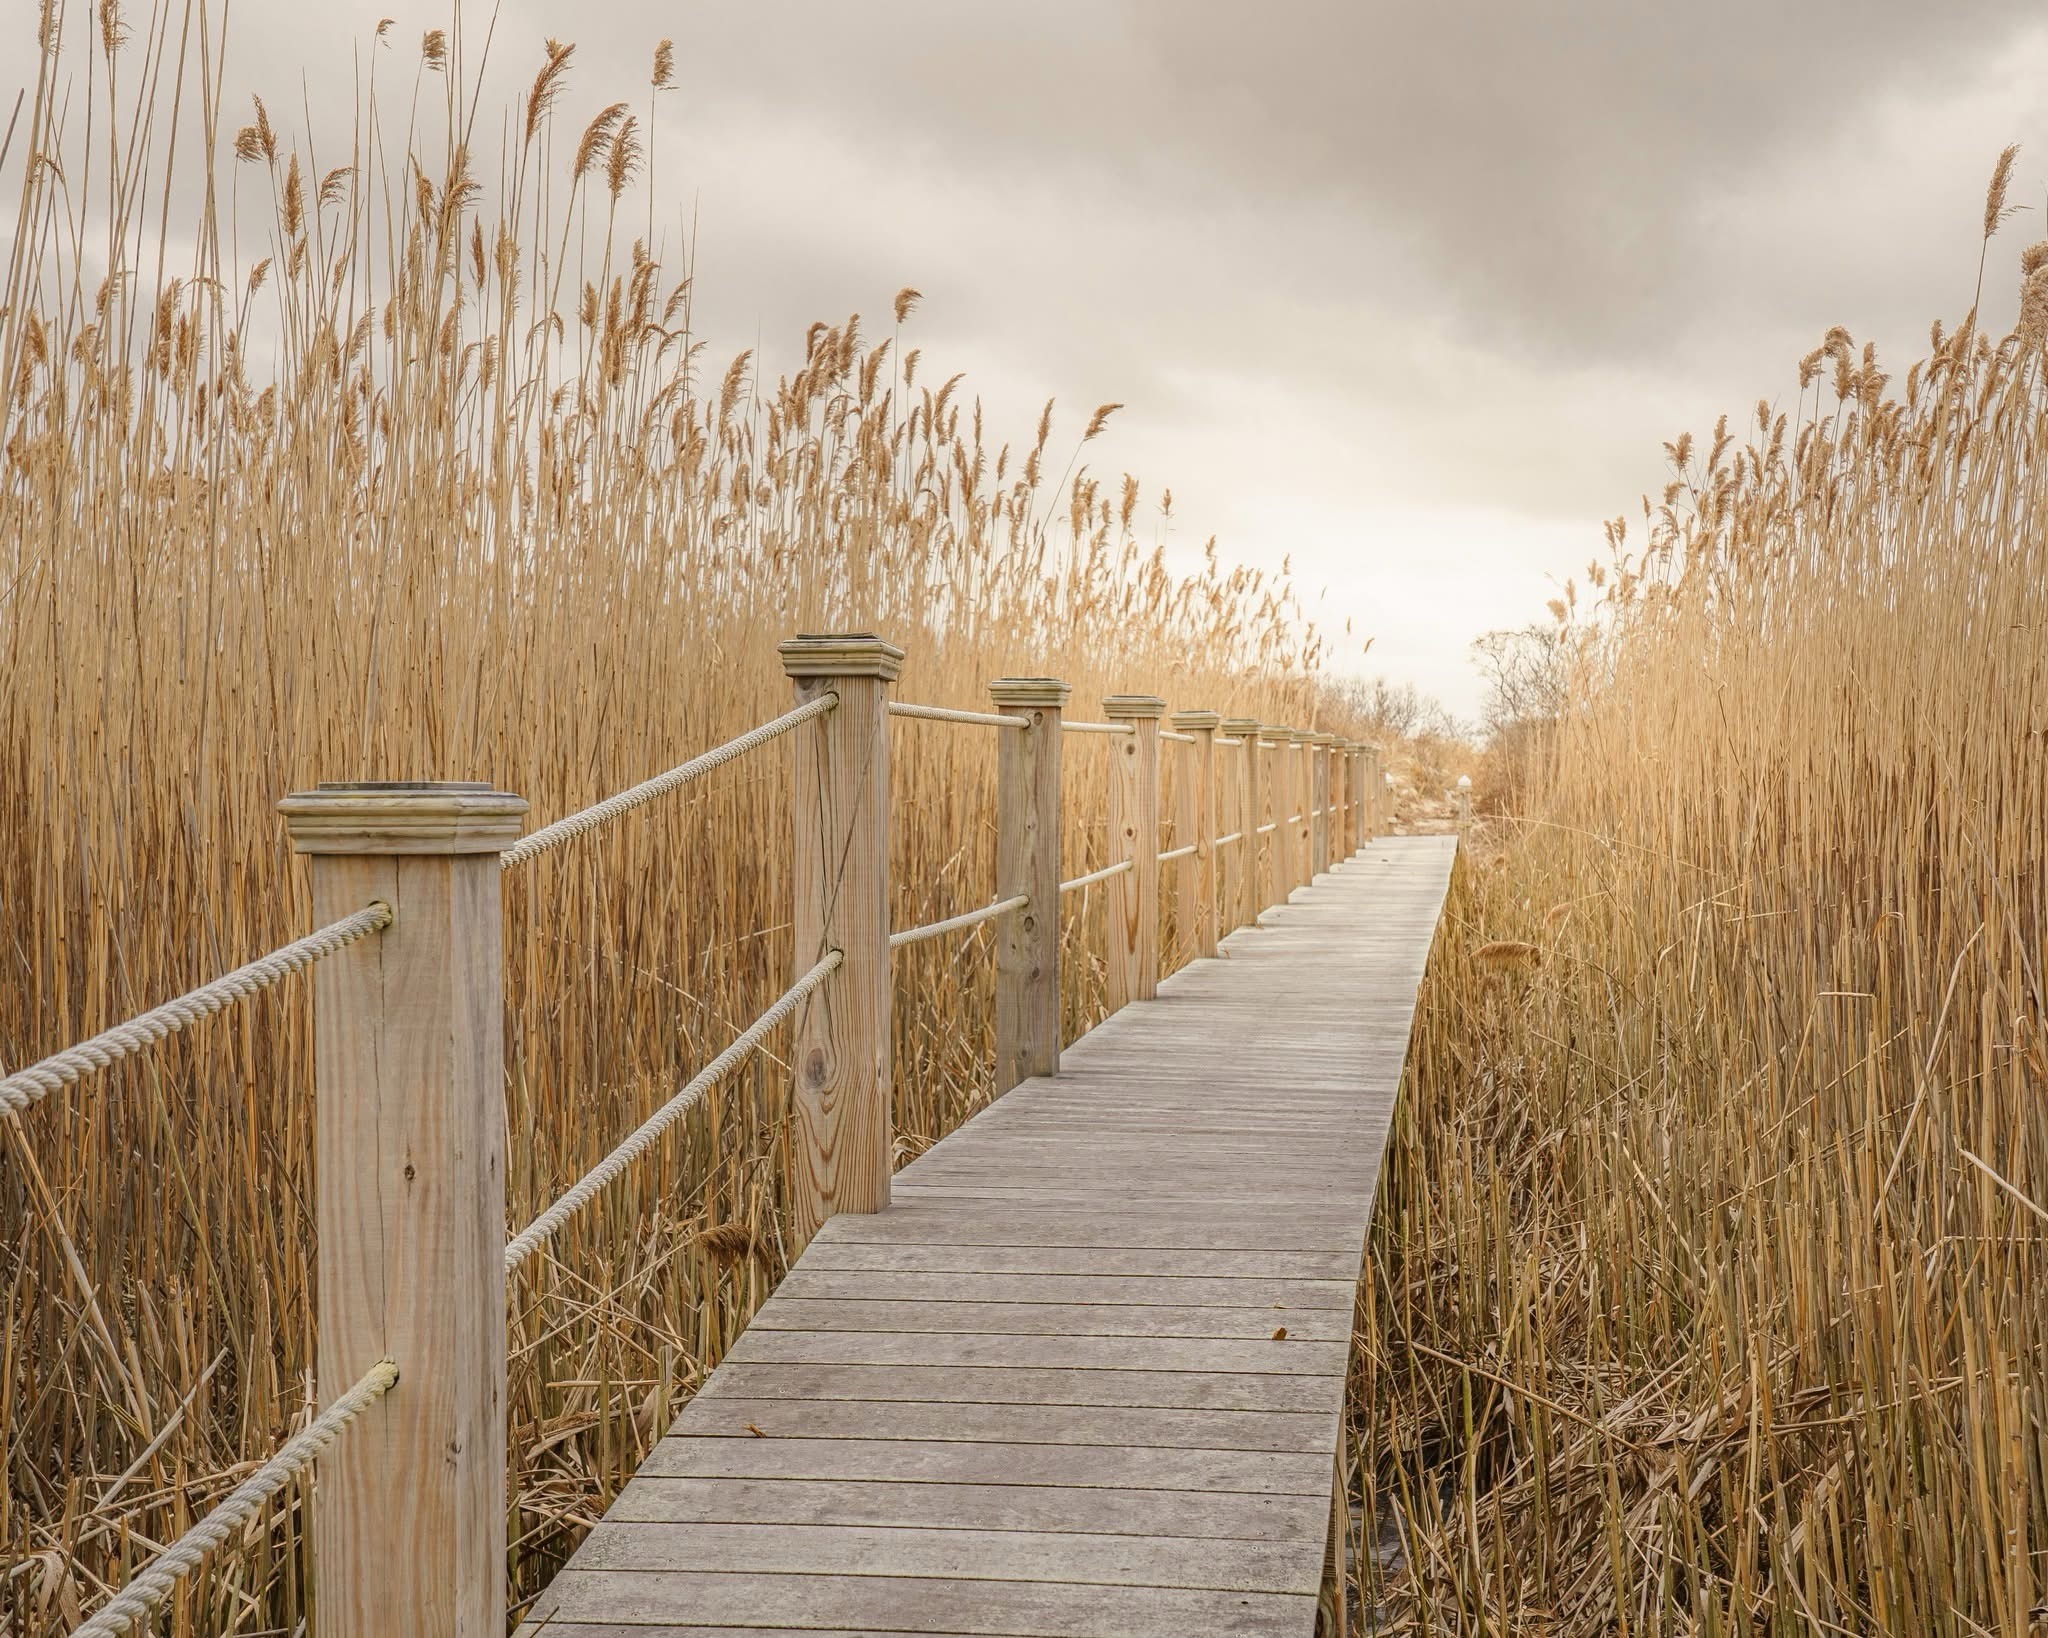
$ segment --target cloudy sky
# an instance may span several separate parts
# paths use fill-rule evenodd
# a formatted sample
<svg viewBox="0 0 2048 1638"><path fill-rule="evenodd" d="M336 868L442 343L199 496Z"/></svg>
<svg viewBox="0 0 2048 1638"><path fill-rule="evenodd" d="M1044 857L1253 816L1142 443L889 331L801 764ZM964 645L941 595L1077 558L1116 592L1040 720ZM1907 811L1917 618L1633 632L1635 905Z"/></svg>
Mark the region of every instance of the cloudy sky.
<svg viewBox="0 0 2048 1638"><path fill-rule="evenodd" d="M1056 448L1105 400L1128 405L1090 455L1176 495L1171 544L1191 557L1213 533L1227 558L1293 566L1311 609L1330 630L1356 632L1339 664L1418 683L1466 714L1478 703L1466 645L1482 630L1526 621L1600 550L1600 523L1662 484L1662 441L1793 393L1795 359L1839 321L1903 374L1935 316L1960 316L1974 286L1985 180L2002 145L2024 143L2012 197L2033 207L1994 247L1986 317L2009 323L2018 248L2038 235L2048 158L2048 18L2005 0L1725 0L1712 8L1644 0L1224 4L1221 0L699 0L502 0L484 103L510 102L551 34L579 43L565 125L619 96L643 106L653 43L675 38L681 90L661 98L657 182L667 220L700 222L697 314L718 352L762 343L770 371L790 368L809 320L883 313L900 285L926 292L913 337L944 370L967 369L999 437L1025 438L1045 397L1065 407ZM226 105L257 88L277 107L319 102L327 68L362 52L379 15L396 16L388 48L409 59L423 29L448 22L448 0L235 0ZM493 5L470 0L472 63Z"/></svg>

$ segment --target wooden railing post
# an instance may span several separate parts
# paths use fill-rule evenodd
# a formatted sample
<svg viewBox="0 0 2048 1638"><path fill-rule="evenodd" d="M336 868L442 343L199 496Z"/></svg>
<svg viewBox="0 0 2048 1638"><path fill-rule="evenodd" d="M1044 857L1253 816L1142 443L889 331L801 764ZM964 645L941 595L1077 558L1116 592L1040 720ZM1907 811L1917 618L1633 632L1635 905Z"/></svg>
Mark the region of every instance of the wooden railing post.
<svg viewBox="0 0 2048 1638"><path fill-rule="evenodd" d="M1260 891L1262 909L1284 903L1287 896L1286 867L1289 827L1284 823L1289 811L1287 804L1291 787L1289 761L1290 731L1282 725L1264 724L1260 736L1265 749L1263 791L1265 813L1259 823L1275 826L1268 840Z"/></svg>
<svg viewBox="0 0 2048 1638"><path fill-rule="evenodd" d="M835 949L843 963L797 1010L793 1028L794 1124L789 1172L794 1233L801 1246L831 1214L880 1212L889 1205L893 1146L888 888L888 763L887 687L900 673L903 651L869 634L799 636L778 646L799 705L834 691L837 707L794 730L793 958L799 977Z"/></svg>
<svg viewBox="0 0 2048 1638"><path fill-rule="evenodd" d="M1350 806L1349 741L1339 735L1335 740L1329 751L1331 785L1331 850L1333 863L1343 862L1354 850L1349 844L1352 831Z"/></svg>
<svg viewBox="0 0 2048 1638"><path fill-rule="evenodd" d="M1183 863L1180 881L1182 917L1192 919L1195 954L1204 957L1216 956L1219 933L1218 863L1214 843L1219 834L1216 791L1214 738L1222 719L1218 713L1206 710L1182 710L1170 718L1175 731L1191 734L1195 740L1181 783L1180 813L1187 836L1176 840L1177 847L1192 839L1198 851Z"/></svg>
<svg viewBox="0 0 2048 1638"><path fill-rule="evenodd" d="M1025 731L998 731L996 898L1027 895L1030 904L996 923L996 961L994 1093L999 1096L1028 1077L1057 1075L1061 1049L1060 930L1061 812L1061 714L1071 690L1067 683L1047 678L1003 678L991 683L989 691L999 714L1022 717L1029 725Z"/></svg>
<svg viewBox="0 0 2048 1638"><path fill-rule="evenodd" d="M322 1638L499 1638L507 1611L503 1007L499 853L518 837L527 805L521 798L472 783L328 784L283 800L294 852L309 855L313 918L323 925L382 899L394 913L385 931L333 953L313 969L318 1320L316 1389L323 1402L341 1393L384 1358L400 1371L389 1397L318 1461L314 1594Z"/></svg>
<svg viewBox="0 0 2048 1638"><path fill-rule="evenodd" d="M1460 775L1456 787L1456 794L1458 822L1461 832L1469 827L1471 819L1471 801L1472 781L1469 775Z"/></svg>
<svg viewBox="0 0 2048 1638"><path fill-rule="evenodd" d="M1347 804L1351 825L1351 851L1354 856L1362 851L1369 839L1364 794L1363 759L1362 741L1352 740L1347 742L1346 760L1347 770Z"/></svg>
<svg viewBox="0 0 2048 1638"><path fill-rule="evenodd" d="M1311 735L1311 791L1313 822L1311 830L1311 878L1327 872L1332 862L1331 790L1331 748L1336 737L1328 731L1318 731Z"/></svg>
<svg viewBox="0 0 2048 1638"><path fill-rule="evenodd" d="M1234 924L1238 926L1256 925L1261 903L1259 896L1259 859L1262 839L1255 832L1263 821L1259 773L1259 740L1263 726L1253 718L1233 717L1222 723L1223 732L1241 740L1241 775L1238 794L1236 827L1241 837L1238 845Z"/></svg>
<svg viewBox="0 0 2048 1638"><path fill-rule="evenodd" d="M1300 816L1293 839L1292 886L1306 886L1313 880L1313 732L1305 729L1294 729L1291 736L1295 749L1291 756L1295 783L1295 804Z"/></svg>
<svg viewBox="0 0 2048 1638"><path fill-rule="evenodd" d="M1133 1001L1156 997L1158 966L1158 826L1159 822L1158 731L1166 702L1150 695L1114 695L1104 698L1103 711L1112 722L1128 722L1134 732L1114 738L1108 816L1111 847L1118 850L1116 861L1131 859L1134 868L1109 879L1107 897L1107 1004L1113 1012Z"/></svg>

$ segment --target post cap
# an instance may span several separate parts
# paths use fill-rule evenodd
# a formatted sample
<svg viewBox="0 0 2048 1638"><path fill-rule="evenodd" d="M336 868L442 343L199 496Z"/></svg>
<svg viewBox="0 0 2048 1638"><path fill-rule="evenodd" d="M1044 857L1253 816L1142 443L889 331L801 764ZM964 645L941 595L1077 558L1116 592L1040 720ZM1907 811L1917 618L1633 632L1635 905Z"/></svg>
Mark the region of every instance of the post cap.
<svg viewBox="0 0 2048 1638"><path fill-rule="evenodd" d="M803 634L777 645L787 675L793 678L828 676L877 677L886 682L899 677L905 651L870 633L843 633L839 634Z"/></svg>
<svg viewBox="0 0 2048 1638"><path fill-rule="evenodd" d="M1313 731L1305 729L1296 728L1288 730L1288 735L1295 744L1300 745L1310 743L1313 739Z"/></svg>
<svg viewBox="0 0 2048 1638"><path fill-rule="evenodd" d="M1222 718L1217 712L1203 709L1173 711L1169 719L1171 727L1177 731L1214 731L1222 724Z"/></svg>
<svg viewBox="0 0 2048 1638"><path fill-rule="evenodd" d="M1307 736L1310 742L1319 746L1326 746L1334 744L1336 740L1335 734L1327 731L1313 731Z"/></svg>
<svg viewBox="0 0 2048 1638"><path fill-rule="evenodd" d="M287 821L294 853L313 855L474 854L502 852L519 837L529 805L524 799L481 782L368 781L322 783L313 790L291 794L277 804Z"/></svg>
<svg viewBox="0 0 2048 1638"><path fill-rule="evenodd" d="M1220 726L1223 732L1234 737L1255 737L1261 734L1262 726L1257 719L1246 717L1232 717L1223 720Z"/></svg>
<svg viewBox="0 0 2048 1638"><path fill-rule="evenodd" d="M1457 790L1467 792L1471 791L1473 783L1469 775L1460 775L1456 783Z"/></svg>
<svg viewBox="0 0 2048 1638"><path fill-rule="evenodd" d="M1395 787L1395 781L1392 773L1388 773L1383 776L1384 782L1387 788L1391 789Z"/></svg>
<svg viewBox="0 0 2048 1638"><path fill-rule="evenodd" d="M1023 707L1062 707L1071 694L1071 685L1057 679L1040 677L1003 677L989 683L989 694L997 705Z"/></svg>
<svg viewBox="0 0 2048 1638"><path fill-rule="evenodd" d="M1103 710L1110 719L1156 720L1165 714L1166 702L1158 696L1135 694L1117 694L1103 697Z"/></svg>

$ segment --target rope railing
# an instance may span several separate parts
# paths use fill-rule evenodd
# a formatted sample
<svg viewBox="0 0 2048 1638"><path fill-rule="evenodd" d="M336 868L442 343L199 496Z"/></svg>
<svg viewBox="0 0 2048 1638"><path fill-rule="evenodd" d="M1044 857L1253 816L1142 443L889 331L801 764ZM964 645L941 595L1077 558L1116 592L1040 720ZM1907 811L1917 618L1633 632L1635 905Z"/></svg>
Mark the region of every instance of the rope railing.
<svg viewBox="0 0 2048 1638"><path fill-rule="evenodd" d="M1134 869L1135 861L1129 858L1090 873L1062 882L1059 889L1062 894L1088 886Z"/></svg>
<svg viewBox="0 0 2048 1638"><path fill-rule="evenodd" d="M1160 740L1188 744L1194 744L1198 742L1195 735L1172 730L1162 730L1159 734Z"/></svg>
<svg viewBox="0 0 2048 1638"><path fill-rule="evenodd" d="M1162 865L1172 861L1193 856L1198 851L1198 844L1191 843L1157 855L1157 861Z"/></svg>
<svg viewBox="0 0 2048 1638"><path fill-rule="evenodd" d="M803 723L831 711L839 701L837 691L828 692L687 762L532 832L500 855L501 867L511 869L711 772Z"/></svg>
<svg viewBox="0 0 2048 1638"><path fill-rule="evenodd" d="M1112 734L1125 735L1134 733L1135 729L1130 723L1122 722L1103 723L1061 720L1060 727L1062 732Z"/></svg>
<svg viewBox="0 0 2048 1638"><path fill-rule="evenodd" d="M1243 840L1243 832L1239 831L1215 838L1212 846L1218 848L1236 843Z"/></svg>
<svg viewBox="0 0 2048 1638"><path fill-rule="evenodd" d="M887 706L888 714L901 717L951 723L1012 729L1029 729L1029 720L1025 717L904 703L891 701Z"/></svg>
<svg viewBox="0 0 2048 1638"><path fill-rule="evenodd" d="M278 948L214 980L0 1080L0 1114L18 1114L46 1096L151 1045L391 924L393 911L379 899L363 909Z"/></svg>
<svg viewBox="0 0 2048 1638"><path fill-rule="evenodd" d="M936 938L953 931L969 928L995 919L1007 913L1028 907L1029 895L1016 895L972 911L890 934L888 943L891 950Z"/></svg>
<svg viewBox="0 0 2048 1638"><path fill-rule="evenodd" d="M1255 834L1263 836L1275 832L1279 827L1278 823L1269 823L1265 825L1257 827Z"/></svg>
<svg viewBox="0 0 2048 1638"><path fill-rule="evenodd" d="M372 1367L358 1382L320 1414L174 1543L167 1546L107 1604L73 1631L73 1638L114 1638L131 1632L171 1595L180 1581L253 1518L269 1499L312 1463L349 1425L398 1381L399 1369L385 1359Z"/></svg>
<svg viewBox="0 0 2048 1638"><path fill-rule="evenodd" d="M815 964L753 1023L618 1146L505 1246L504 1266L509 1275L646 1150L663 1132L700 1100L704 1092L750 1054L776 1025L788 1017L843 961L842 953L834 949Z"/></svg>

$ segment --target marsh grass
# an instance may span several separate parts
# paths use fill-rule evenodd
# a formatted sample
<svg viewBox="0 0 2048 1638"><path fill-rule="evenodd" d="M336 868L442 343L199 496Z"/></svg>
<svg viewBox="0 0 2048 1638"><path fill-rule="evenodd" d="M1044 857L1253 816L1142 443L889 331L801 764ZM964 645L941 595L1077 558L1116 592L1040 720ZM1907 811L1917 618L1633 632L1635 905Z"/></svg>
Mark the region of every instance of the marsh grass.
<svg viewBox="0 0 2048 1638"><path fill-rule="evenodd" d="M686 271L650 249L655 120L667 47L638 95L577 118L573 47L549 41L488 162L464 135L501 124L467 99L477 66L461 26L371 51L350 152L318 158L261 105L232 117L217 105L226 7L42 7L39 70L5 160L18 186L0 322L0 795L0 1054L18 1066L306 929L310 908L273 803L322 778L477 777L521 793L543 821L662 769L787 707L774 643L802 629L877 629L909 650L901 697L986 708L986 681L1006 673L1063 675L1083 702L1132 688L1272 720L1315 721L1320 644L1284 583L1217 563L1171 574L1135 479L1105 480L1087 463L1114 405L1063 446L1048 404L1026 446L985 442L982 404L903 343L919 298L902 291L879 335L856 319L813 326L787 375L746 356L706 371ZM271 1450L314 1403L311 1103L306 992L288 987L31 1111L0 1133L0 1632L60 1632ZM778 994L790 977L787 749L775 746L512 876L507 905L508 1196L521 1225ZM541 1586L765 1295L783 1267L787 1072L774 1043L515 1279L510 1323L513 1576L522 1599ZM894 727L893 910L903 926L984 903L992 891L994 747L987 732L903 722ZM986 1101L991 1043L985 934L912 948L898 960L894 1027L900 1148L914 1154ZM186 1587L162 1627L181 1634L291 1630L307 1611L306 1493L297 1489ZM1099 893L1066 906L1066 1028L1078 1034L1101 1012ZM1067 746L1068 864L1102 862L1104 743Z"/></svg>
<svg viewBox="0 0 2048 1638"><path fill-rule="evenodd" d="M1363 1574L1392 1632L2039 1634L2048 1620L2048 1059L2048 379L2048 245L2025 252L2021 329L1996 339L1967 319L1896 383L1839 329L1802 364L1797 408L1666 447L1674 477L1636 550L1617 521L1591 610L1558 607L1576 656L1565 716L1530 743L1529 806L1490 828L1462 866L1423 1001L1364 1288L1354 1452L1366 1497L1401 1546ZM1987 237L2002 220L2007 154L1986 207Z"/></svg>

